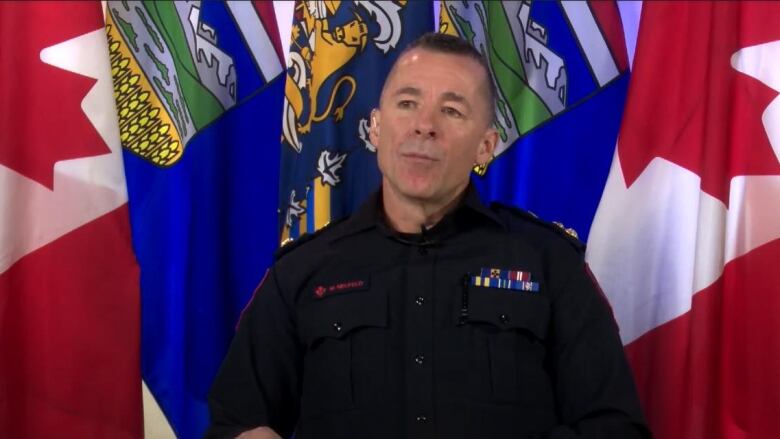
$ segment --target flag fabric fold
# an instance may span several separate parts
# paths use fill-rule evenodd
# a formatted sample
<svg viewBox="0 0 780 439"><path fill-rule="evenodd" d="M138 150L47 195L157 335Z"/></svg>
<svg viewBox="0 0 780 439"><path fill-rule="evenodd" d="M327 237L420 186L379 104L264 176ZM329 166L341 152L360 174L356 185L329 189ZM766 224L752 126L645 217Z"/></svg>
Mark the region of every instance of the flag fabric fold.
<svg viewBox="0 0 780 439"><path fill-rule="evenodd" d="M93 2L1 2L0 7L0 135L0 375L0 436L17 438L90 437L135 438L143 436L141 404L138 268L131 247L126 190L101 5Z"/></svg>
<svg viewBox="0 0 780 439"><path fill-rule="evenodd" d="M767 438L780 436L780 333L776 317L780 304L780 272L775 268L780 258L780 102L780 7L772 2L650 2L644 3L626 110L610 175L591 231L587 259L613 306L635 375L644 408L656 438Z"/></svg>
<svg viewBox="0 0 780 439"><path fill-rule="evenodd" d="M277 245L276 214L278 186L278 143L281 135L282 77L284 70L273 10L263 2L143 2L109 1L107 27L115 94L125 163L134 249L141 269L141 369L144 381L178 438L202 437L208 423L207 393L230 342L240 312L260 280Z"/></svg>

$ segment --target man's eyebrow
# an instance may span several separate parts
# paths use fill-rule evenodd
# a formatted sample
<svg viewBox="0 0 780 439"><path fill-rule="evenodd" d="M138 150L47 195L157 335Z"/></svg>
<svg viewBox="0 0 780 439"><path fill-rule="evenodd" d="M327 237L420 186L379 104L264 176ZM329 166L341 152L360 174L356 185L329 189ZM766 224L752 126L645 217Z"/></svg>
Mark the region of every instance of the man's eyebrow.
<svg viewBox="0 0 780 439"><path fill-rule="evenodd" d="M467 99L463 96L457 93L453 92L444 92L441 99L443 101L452 101L463 104L467 106L471 106L470 105Z"/></svg>
<svg viewBox="0 0 780 439"><path fill-rule="evenodd" d="M472 108L470 102L462 95L451 91L447 91L449 92L444 92L441 96L440 101L445 102L455 102L463 105L468 108ZM421 96L422 94L421 90L415 87L411 86L406 86L399 89L393 93L393 96L405 95L409 95L417 97Z"/></svg>
<svg viewBox="0 0 780 439"><path fill-rule="evenodd" d="M406 86L399 89L392 94L395 96L401 95L403 94L407 94L415 96L419 96L423 93L417 88L412 86Z"/></svg>

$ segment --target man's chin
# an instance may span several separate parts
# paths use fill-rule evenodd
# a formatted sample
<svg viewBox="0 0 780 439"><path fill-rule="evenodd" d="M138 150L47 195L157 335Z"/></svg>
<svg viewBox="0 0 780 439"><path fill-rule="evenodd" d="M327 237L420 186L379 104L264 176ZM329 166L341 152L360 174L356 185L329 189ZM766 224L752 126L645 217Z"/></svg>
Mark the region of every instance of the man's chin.
<svg viewBox="0 0 780 439"><path fill-rule="evenodd" d="M421 186L407 185L399 188L402 196L408 199L423 202L431 200L434 198L435 192L428 186Z"/></svg>
<svg viewBox="0 0 780 439"><path fill-rule="evenodd" d="M388 187L394 192L396 197L418 204L438 204L443 194L442 189L436 179L408 178L395 180L395 184L391 183L386 179L383 184Z"/></svg>

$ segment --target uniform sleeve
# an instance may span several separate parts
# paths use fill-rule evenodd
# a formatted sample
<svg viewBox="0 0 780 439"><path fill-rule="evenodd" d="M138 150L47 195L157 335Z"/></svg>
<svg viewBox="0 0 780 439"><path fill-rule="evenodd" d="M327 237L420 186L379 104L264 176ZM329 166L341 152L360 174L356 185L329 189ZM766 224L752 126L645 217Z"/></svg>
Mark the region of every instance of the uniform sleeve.
<svg viewBox="0 0 780 439"><path fill-rule="evenodd" d="M645 425L632 376L609 304L584 263L582 256L578 255L568 266L573 268L561 271L552 304L553 310L551 374L554 382L559 415L562 424L541 437L548 439L581 438L615 439L650 438L651 434Z"/></svg>
<svg viewBox="0 0 780 439"><path fill-rule="evenodd" d="M299 411L302 350L296 330L291 304L286 302L280 290L275 271L272 267L268 272L258 288L249 306L242 315L238 329L209 394L209 406L211 422L205 438L232 438L244 431L260 426L269 426L283 437L289 437L293 432Z"/></svg>

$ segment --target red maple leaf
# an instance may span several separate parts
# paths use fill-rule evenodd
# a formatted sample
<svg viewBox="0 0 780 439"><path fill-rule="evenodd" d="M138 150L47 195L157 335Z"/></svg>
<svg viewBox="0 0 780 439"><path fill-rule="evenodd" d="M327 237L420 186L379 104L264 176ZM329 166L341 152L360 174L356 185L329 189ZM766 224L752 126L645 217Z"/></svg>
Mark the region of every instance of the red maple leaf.
<svg viewBox="0 0 780 439"><path fill-rule="evenodd" d="M619 143L620 159L627 185L631 185L654 157L662 157L700 175L702 189L728 206L730 182L734 176L780 174L780 164L775 156L761 120L762 113L778 93L756 80L737 72L731 65L731 56L742 48L780 39L780 4L769 2L646 2L643 7L635 66Z"/></svg>
<svg viewBox="0 0 780 439"><path fill-rule="evenodd" d="M53 188L53 166L57 161L109 153L109 149L81 109L81 101L97 81L44 63L39 58L42 49L98 29L103 26L100 2L0 2L0 163L48 187ZM107 56L101 53L93 56Z"/></svg>

